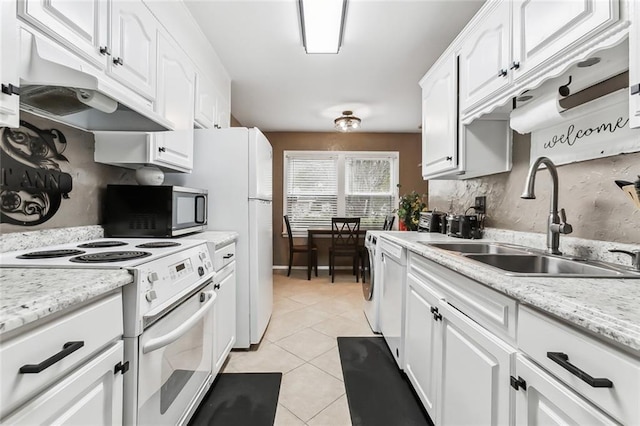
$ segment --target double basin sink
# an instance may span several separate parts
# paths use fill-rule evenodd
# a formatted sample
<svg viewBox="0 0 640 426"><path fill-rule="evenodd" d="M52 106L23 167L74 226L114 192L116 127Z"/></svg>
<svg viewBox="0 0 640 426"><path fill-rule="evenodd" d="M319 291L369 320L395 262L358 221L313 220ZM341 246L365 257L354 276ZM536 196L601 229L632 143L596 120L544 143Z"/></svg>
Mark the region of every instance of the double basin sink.
<svg viewBox="0 0 640 426"><path fill-rule="evenodd" d="M466 242L454 243L442 242L438 243L432 242L419 242L425 245L436 248L458 253L469 259L497 269L506 275L514 276L600 278L640 278L640 273L612 265L583 259L570 258L548 254L527 247L498 243Z"/></svg>

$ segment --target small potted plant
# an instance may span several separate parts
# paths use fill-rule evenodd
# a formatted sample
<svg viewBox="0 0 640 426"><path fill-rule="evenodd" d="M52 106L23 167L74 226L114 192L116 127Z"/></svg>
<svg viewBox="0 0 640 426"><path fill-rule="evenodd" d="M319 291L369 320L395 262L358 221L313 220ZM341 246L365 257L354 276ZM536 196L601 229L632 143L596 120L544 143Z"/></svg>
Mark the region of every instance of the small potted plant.
<svg viewBox="0 0 640 426"><path fill-rule="evenodd" d="M410 193L401 196L399 202L397 213L399 220L399 229L402 230L417 231L420 217L420 212L426 210L427 204L423 201L424 195L421 195L414 191ZM397 188L401 188L399 184Z"/></svg>

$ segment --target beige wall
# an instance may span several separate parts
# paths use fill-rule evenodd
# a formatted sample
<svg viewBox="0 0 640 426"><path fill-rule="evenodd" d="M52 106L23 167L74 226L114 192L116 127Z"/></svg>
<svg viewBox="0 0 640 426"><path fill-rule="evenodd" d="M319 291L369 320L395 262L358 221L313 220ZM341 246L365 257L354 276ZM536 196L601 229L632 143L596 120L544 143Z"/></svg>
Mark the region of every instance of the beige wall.
<svg viewBox="0 0 640 426"><path fill-rule="evenodd" d="M410 192L414 190L419 193L427 193L427 184L421 177L421 134L373 133L310 133L288 132L265 132L273 148L273 199L274 265L288 265L288 239L281 236L284 229L283 214L283 151L288 150L362 151L398 151L400 159L399 169L400 173L399 179L402 186L401 193ZM328 241L319 241L320 265L327 265ZM294 265L306 265L306 260L302 259L302 255L295 255L294 260ZM302 240L296 243L306 242Z"/></svg>
<svg viewBox="0 0 640 426"><path fill-rule="evenodd" d="M62 171L71 174L73 187L68 199L63 199L60 208L53 217L43 224L32 226L21 226L4 223L0 224L0 233L20 232L47 229L102 224L102 201L107 184L135 184L134 176L131 170L102 164L94 162L94 139L93 134L26 113L21 111L21 119L41 129L58 129L65 137L68 145L63 154L69 162L59 161ZM0 154L1 163L3 154Z"/></svg>
<svg viewBox="0 0 640 426"><path fill-rule="evenodd" d="M565 208L568 222L574 226L571 236L589 239L636 244L640 243L640 212L613 181L618 180L635 181L640 173L640 153L632 153L558 166L559 184L559 207ZM529 164L530 135L520 135L514 132L512 171L475 179L460 181L441 181L433 180L429 182L429 206L440 210L461 212L474 203L474 196L487 195L487 217L486 226L497 228L529 232L546 233L549 210L549 197L551 190L550 176L546 170L540 170L536 179L536 200L524 200L519 197L523 190Z"/></svg>

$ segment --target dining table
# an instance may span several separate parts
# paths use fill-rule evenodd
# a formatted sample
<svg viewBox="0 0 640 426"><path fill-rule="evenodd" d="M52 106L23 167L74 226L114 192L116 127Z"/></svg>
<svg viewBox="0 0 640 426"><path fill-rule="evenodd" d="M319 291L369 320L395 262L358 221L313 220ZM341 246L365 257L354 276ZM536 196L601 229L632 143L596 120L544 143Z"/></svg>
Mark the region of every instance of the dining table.
<svg viewBox="0 0 640 426"><path fill-rule="evenodd" d="M309 247L313 247L313 240L314 236L331 236L332 232L332 228L317 228L311 229L307 229L308 237L307 243ZM311 249L308 252L307 270L308 280L312 279L311 278L312 264L312 258L313 254ZM358 230L359 241L362 241L362 244L364 244L364 238L366 234L367 230L365 229Z"/></svg>

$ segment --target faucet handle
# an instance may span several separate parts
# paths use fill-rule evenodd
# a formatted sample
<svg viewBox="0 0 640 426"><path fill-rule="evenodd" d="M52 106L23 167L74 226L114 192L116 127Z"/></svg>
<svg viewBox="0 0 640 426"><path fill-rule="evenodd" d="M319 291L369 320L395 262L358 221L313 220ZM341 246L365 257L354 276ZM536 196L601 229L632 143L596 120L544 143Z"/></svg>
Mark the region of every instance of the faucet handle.
<svg viewBox="0 0 640 426"><path fill-rule="evenodd" d="M558 227L558 232L562 234L568 234L572 233L573 229L571 224L567 223L566 213L564 208L561 208L559 212L560 222L560 223Z"/></svg>
<svg viewBox="0 0 640 426"><path fill-rule="evenodd" d="M640 250L634 250L630 251L618 249L610 249L609 252L614 253L620 253L625 254L631 256L632 260L633 267L637 270L640 271Z"/></svg>

